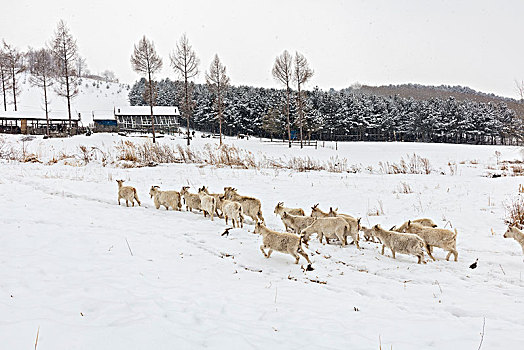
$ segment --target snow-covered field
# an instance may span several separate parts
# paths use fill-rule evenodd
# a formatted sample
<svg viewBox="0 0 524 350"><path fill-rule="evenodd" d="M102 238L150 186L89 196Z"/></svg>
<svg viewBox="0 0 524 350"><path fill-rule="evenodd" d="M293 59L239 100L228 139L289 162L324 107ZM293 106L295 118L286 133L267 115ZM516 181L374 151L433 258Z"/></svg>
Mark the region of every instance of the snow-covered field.
<svg viewBox="0 0 524 350"><path fill-rule="evenodd" d="M517 195L521 177L488 178L481 175L498 161L494 151L500 151L500 159L522 159L519 148L504 147L402 143L342 143L301 150L257 140L225 140L258 155L277 157L306 156L323 161L338 156L365 168L386 161L398 162L401 156L414 153L428 158L436 171L430 175L387 175L365 172L356 173L304 172L264 168L247 170L183 164L160 165L152 168L123 169L92 162L85 166L50 165L12 162L0 162L0 347L7 349L33 348L39 328L38 350L75 349L272 348L341 349L478 349L483 334L481 349L521 349L524 331L523 275L524 265L521 248L514 240L504 239L504 203ZM242 229L231 230L229 236L220 236L227 226L221 218L212 222L198 213L156 210L148 194L151 185L178 190L185 184L195 188L206 184L214 193L229 185L260 199L264 216L269 227L283 231L283 225L272 211L277 202L303 207L308 214L312 205L319 202L321 208L338 207L339 211L361 217L365 226L378 223L388 228L411 218L430 217L440 226L452 224L458 231L459 262L445 262L445 252L436 248L437 261L417 266L415 257L399 254L395 261L388 250L382 257L379 244L362 242L360 252L353 246L323 245L314 239L306 251L313 261L313 271L306 271L292 257L276 252L267 260L260 251L261 238L254 234L251 222ZM122 137L108 134L26 142L28 152L36 152L43 161L59 152L76 153L79 145L110 147ZM136 187L143 206L139 207L118 206L116 178ZM457 162L456 176L448 174L448 162ZM184 143L183 139L166 137L160 143ZM196 137L195 149L213 140ZM409 184L413 193L399 193L403 182ZM20 136L8 136L6 141L20 145ZM367 217L367 213L382 209L384 215ZM468 268L478 258L478 268Z"/></svg>

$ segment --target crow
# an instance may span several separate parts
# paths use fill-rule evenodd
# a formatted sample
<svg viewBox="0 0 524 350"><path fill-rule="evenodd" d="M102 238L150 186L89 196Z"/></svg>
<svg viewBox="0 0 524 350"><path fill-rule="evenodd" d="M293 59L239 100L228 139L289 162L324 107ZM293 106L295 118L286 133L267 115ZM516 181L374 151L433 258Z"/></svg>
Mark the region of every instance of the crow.
<svg viewBox="0 0 524 350"><path fill-rule="evenodd" d="M478 257L475 262L469 266L470 268L471 269L475 269L477 267L478 259Z"/></svg>
<svg viewBox="0 0 524 350"><path fill-rule="evenodd" d="M226 238L229 234L229 231L234 228L231 227L230 228L226 228L225 231L220 235L222 236L226 236Z"/></svg>

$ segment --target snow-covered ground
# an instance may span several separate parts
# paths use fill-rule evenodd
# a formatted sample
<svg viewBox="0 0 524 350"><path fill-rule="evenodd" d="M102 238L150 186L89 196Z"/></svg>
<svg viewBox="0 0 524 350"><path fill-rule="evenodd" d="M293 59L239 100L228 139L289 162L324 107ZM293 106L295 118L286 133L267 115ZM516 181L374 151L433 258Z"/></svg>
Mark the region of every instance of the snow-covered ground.
<svg viewBox="0 0 524 350"><path fill-rule="evenodd" d="M98 118L102 118L113 117L113 110L115 106L129 106L127 84L99 81L92 79L82 78L78 88L78 95L72 99L72 114L77 117L80 112L81 120L81 125L87 126L93 122L93 117ZM30 74L23 74L20 83L21 92L17 97L17 110L23 112L29 112L33 115L41 115L45 120L43 89L30 85ZM56 93L53 85L47 90L48 96L49 110L51 118L67 118L67 100ZM8 96L8 111L14 111L14 106L11 100L11 96ZM3 113L3 106L0 114Z"/></svg>
<svg viewBox="0 0 524 350"><path fill-rule="evenodd" d="M39 328L38 349L114 349L233 348L380 349L478 349L483 334L482 349L521 349L524 331L523 275L524 265L521 248L514 240L504 239L504 203L517 195L521 177L488 178L481 175L498 161L495 152L500 152L500 159L522 159L519 148L504 147L399 143L342 143L301 150L267 142L226 139L227 143L249 150L258 156L283 157L300 156L315 159L346 158L349 163L376 166L379 161L399 162L400 157L414 153L428 158L436 171L430 175L387 175L365 172L356 173L304 172L266 168L246 170L174 163L150 168L123 169L92 162L85 166L50 165L12 162L0 162L0 348L15 349L32 348ZM360 252L352 245L342 248L339 244L323 245L314 239L306 251L313 261L314 270L305 272L292 257L276 252L267 260L260 251L261 238L253 233L252 222L221 237L226 225L220 218L212 222L198 213L156 210L148 194L151 184L166 189L206 185L215 193L229 185L260 199L264 216L269 227L283 231L283 225L272 211L277 202L307 210L316 202L326 211L331 205L346 213L361 217L365 226L379 223L388 228L411 218L430 217L440 226L452 224L458 231L459 262L445 262L445 252L436 248L437 261L417 266L415 257L399 254L395 261L388 250L382 257L379 244L362 242ZM37 139L25 142L28 151L38 153L43 161L59 152L76 153L79 145L110 147L123 138L107 134L48 140ZM118 206L116 178L136 187L143 206L139 207ZM203 148L210 139L195 138L194 149ZM182 138L164 137L159 143L184 143ZM456 176L446 172L448 162L457 162ZM409 184L413 192L408 194L398 192L403 183ZM7 142L19 145L21 136L7 136ZM367 217L367 213L381 209L384 215ZM468 268L478 258L478 268Z"/></svg>

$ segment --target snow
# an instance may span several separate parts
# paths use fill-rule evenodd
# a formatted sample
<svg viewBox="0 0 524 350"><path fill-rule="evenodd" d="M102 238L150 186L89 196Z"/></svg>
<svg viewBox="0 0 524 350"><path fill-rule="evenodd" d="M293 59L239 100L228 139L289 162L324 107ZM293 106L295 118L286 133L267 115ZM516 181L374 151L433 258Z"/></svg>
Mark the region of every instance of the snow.
<svg viewBox="0 0 524 350"><path fill-rule="evenodd" d="M87 126L93 122L93 118L98 119L104 119L108 116L114 117L113 112L114 106L118 105L125 106L129 106L127 85L118 83L97 81L92 79L82 78L78 95L71 100L72 107L71 109L73 117L77 117L80 112L82 125ZM24 74L21 80L21 92L17 99L17 109L22 112L39 115L45 119L43 89L32 86L29 82L29 74ZM56 119L67 118L67 100L63 97L58 96L54 90L54 85L48 89L48 101L50 104L50 117ZM14 105L9 105L7 110L14 110Z"/></svg>
<svg viewBox="0 0 524 350"><path fill-rule="evenodd" d="M150 106L116 106L116 115L129 115L133 116L140 115L150 115ZM176 116L180 116L179 112L178 107L164 106L154 106L153 109L155 115Z"/></svg>
<svg viewBox="0 0 524 350"><path fill-rule="evenodd" d="M365 172L356 173L302 172L265 168L248 170L184 164L166 164L151 168L122 169L93 162L85 166L50 165L10 162L0 163L0 316L2 347L13 349L32 348L39 328L38 349L238 348L373 349L417 349L478 348L485 318L485 329L482 349L520 349L524 327L524 305L522 299L524 262L520 246L514 240L504 239L504 204L518 193L519 177L488 178L483 176L487 167L496 163L495 150L501 153L500 159L522 159L517 147L392 143L325 143L325 147L288 150L286 144L226 138L226 142L251 151L258 157L308 157L323 161L337 156L364 167L383 161L398 162L400 158L413 153L428 158L436 171L429 175L389 175ZM435 248L436 261L417 266L415 257L399 254L394 261L389 251L382 257L378 243L362 242L360 252L352 245L342 248L339 244L323 245L313 239L306 251L313 261L314 271L305 272L290 256L276 252L267 260L260 251L261 237L254 235L252 222L221 237L226 225L222 219L211 220L198 213L156 210L147 194L151 185L178 190L184 185L196 186L207 185L213 193L229 185L261 200L264 217L271 228L283 230L283 225L272 211L277 202L284 201L286 206L308 208L318 202L323 210L338 206L339 211L361 217L365 226L379 223L387 228L409 218L429 217L442 227L451 222L458 231L459 262L444 261L445 251ZM60 152L77 153L78 144L109 148L123 139L146 143L146 138L126 138L108 133L84 137L27 141L25 147L45 160ZM116 178L136 187L143 206L139 207L118 206ZM198 134L192 147L199 149L218 140L200 138ZM163 137L159 143L184 144L182 137ZM397 190L402 182L409 183L414 193L402 194ZM366 216L370 209L382 205L384 216ZM458 170L454 177L447 172L448 162L456 162ZM4 136L8 143L19 145L21 136ZM478 258L478 269L468 268Z"/></svg>

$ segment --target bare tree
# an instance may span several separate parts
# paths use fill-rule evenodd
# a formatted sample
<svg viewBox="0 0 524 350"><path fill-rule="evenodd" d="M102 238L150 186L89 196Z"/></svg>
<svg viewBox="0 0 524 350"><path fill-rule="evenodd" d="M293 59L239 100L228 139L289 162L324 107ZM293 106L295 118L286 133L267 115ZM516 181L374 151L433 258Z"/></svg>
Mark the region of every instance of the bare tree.
<svg viewBox="0 0 524 350"><path fill-rule="evenodd" d="M194 105L192 98L192 85L189 84L189 79L193 78L199 73L198 66L200 61L184 33L176 45L176 50L170 55L171 65L180 78L184 80L184 89L182 103L182 112L186 119L187 127L187 145L190 146L190 136L189 131L190 123L190 119Z"/></svg>
<svg viewBox="0 0 524 350"><path fill-rule="evenodd" d="M20 73L24 72L26 68L24 64L23 55L19 50L15 48L3 41L4 53L5 61L7 66L10 83L11 88L13 96L14 110L17 111L17 101L16 99L17 95L20 91L20 87L18 83L17 77Z"/></svg>
<svg viewBox="0 0 524 350"><path fill-rule="evenodd" d="M215 108L217 112L217 116L219 121L220 145L222 145L222 136L223 102L227 89L229 85L229 78L226 74L226 67L222 65L219 58L217 54L216 54L210 66L209 72L206 72L206 82L208 86L211 91L215 96Z"/></svg>
<svg viewBox="0 0 524 350"><path fill-rule="evenodd" d="M518 93L520 97L520 102L524 102L524 80L521 81L515 80L516 88Z"/></svg>
<svg viewBox="0 0 524 350"><path fill-rule="evenodd" d="M155 124L153 111L153 107L156 99L156 94L157 88L153 81L154 74L162 68L162 60L155 50L154 43L148 40L144 35L137 45L134 46L134 52L131 58L131 64L134 71L145 76L147 79L146 83L145 96L149 103L151 115L152 130L153 138L153 143L155 143Z"/></svg>
<svg viewBox="0 0 524 350"><path fill-rule="evenodd" d="M9 71L5 53L2 47L0 47L0 82L2 86L3 102L4 106L4 110L7 111L7 94L10 87Z"/></svg>
<svg viewBox="0 0 524 350"><path fill-rule="evenodd" d="M118 82L118 78L117 80L116 75L113 71L107 70L106 70L102 72L101 75L105 80L106 83L111 82Z"/></svg>
<svg viewBox="0 0 524 350"><path fill-rule="evenodd" d="M274 77L277 81L286 86L286 105L287 127L288 135L289 147L291 147L290 119L290 84L292 77L292 57L286 49L281 55L276 57L274 65L272 71Z"/></svg>
<svg viewBox="0 0 524 350"><path fill-rule="evenodd" d="M278 119L279 115L279 111L276 109L272 108L268 110L268 111L262 118L262 126L261 126L264 131L270 134L270 138L272 142L273 140L273 135L278 134L281 130L281 126Z"/></svg>
<svg viewBox="0 0 524 350"><path fill-rule="evenodd" d="M55 66L57 85L55 86L55 90L59 96L65 97L67 100L67 104L69 124L69 134L71 134L71 101L78 93L78 75L76 70L76 66L78 57L78 48L76 42L70 33L68 28L63 20L60 20L59 22L53 38L49 45L52 53Z"/></svg>
<svg viewBox="0 0 524 350"><path fill-rule="evenodd" d="M80 56L78 56L76 63L76 69L78 77L84 77L87 73L87 66L86 59Z"/></svg>
<svg viewBox="0 0 524 350"><path fill-rule="evenodd" d="M44 96L44 106L46 118L46 133L49 137L49 116L47 92L47 88L53 85L53 79L55 72L54 68L55 68L51 51L47 49L40 49L34 53L33 68L31 73L30 82L33 86L43 88Z"/></svg>
<svg viewBox="0 0 524 350"><path fill-rule="evenodd" d="M300 145L303 149L303 128L304 120L303 93L301 89L304 84L313 76L314 72L309 66L306 58L300 53L296 52L295 54L293 72L293 79L297 86L297 101L299 117L300 137Z"/></svg>

